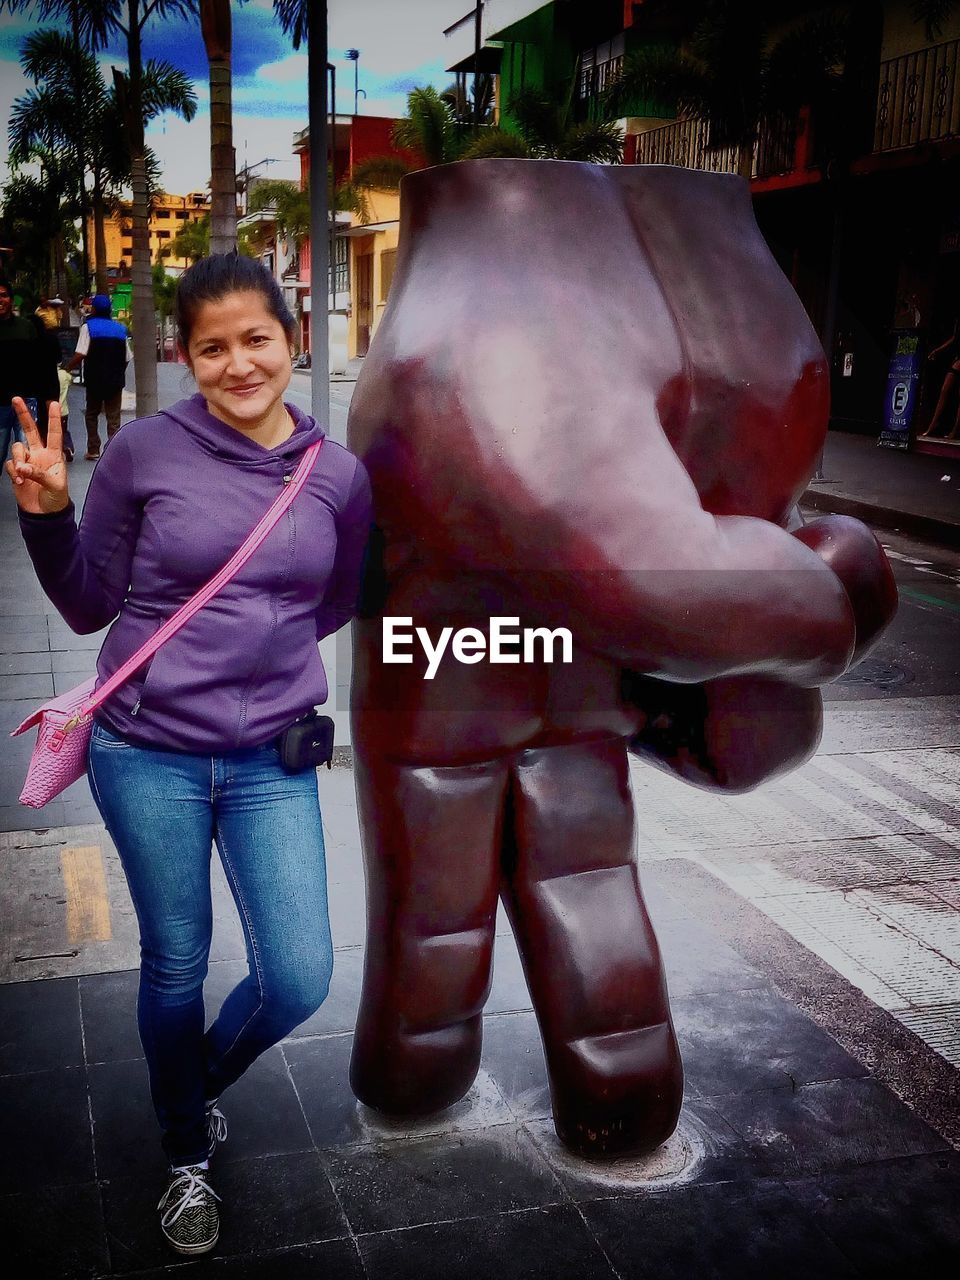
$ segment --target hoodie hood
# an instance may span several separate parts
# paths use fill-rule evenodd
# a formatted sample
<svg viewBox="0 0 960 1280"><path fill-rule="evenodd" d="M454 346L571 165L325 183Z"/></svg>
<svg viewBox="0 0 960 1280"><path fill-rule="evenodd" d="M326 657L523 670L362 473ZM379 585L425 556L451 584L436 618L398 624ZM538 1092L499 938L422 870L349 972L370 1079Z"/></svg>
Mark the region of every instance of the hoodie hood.
<svg viewBox="0 0 960 1280"><path fill-rule="evenodd" d="M279 459L296 459L313 444L324 438L324 429L310 416L289 402L284 403L294 422L294 431L288 439L272 449L267 449L210 413L203 396L198 393L159 412L157 417L171 419L189 432L207 452L232 462L249 465L269 465Z"/></svg>

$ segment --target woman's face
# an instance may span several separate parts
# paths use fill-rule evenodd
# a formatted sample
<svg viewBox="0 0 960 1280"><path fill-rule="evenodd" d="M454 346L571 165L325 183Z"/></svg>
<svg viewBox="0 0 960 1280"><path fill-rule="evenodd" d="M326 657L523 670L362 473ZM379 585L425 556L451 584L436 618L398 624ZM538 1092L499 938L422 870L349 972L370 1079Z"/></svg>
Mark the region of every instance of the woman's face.
<svg viewBox="0 0 960 1280"><path fill-rule="evenodd" d="M201 303L192 329L186 355L198 388L213 415L239 431L250 433L268 425L284 413L282 397L291 379L291 347L282 325L270 311L263 296L255 291L236 291L218 300Z"/></svg>

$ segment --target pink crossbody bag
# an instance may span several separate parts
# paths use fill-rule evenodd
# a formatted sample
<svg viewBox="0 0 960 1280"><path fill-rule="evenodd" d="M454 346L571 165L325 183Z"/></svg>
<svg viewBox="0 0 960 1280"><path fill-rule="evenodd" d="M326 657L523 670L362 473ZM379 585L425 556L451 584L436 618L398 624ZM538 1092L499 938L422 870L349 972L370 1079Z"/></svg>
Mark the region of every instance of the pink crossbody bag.
<svg viewBox="0 0 960 1280"><path fill-rule="evenodd" d="M289 483L235 554L219 572L187 602L130 658L95 692L96 677L45 703L22 722L10 736L16 736L39 724L37 740L28 768L25 784L19 798L21 803L32 808L41 808L85 774L94 713L100 705L132 676L174 635L235 576L275 526L306 482L322 446L322 440L307 450Z"/></svg>

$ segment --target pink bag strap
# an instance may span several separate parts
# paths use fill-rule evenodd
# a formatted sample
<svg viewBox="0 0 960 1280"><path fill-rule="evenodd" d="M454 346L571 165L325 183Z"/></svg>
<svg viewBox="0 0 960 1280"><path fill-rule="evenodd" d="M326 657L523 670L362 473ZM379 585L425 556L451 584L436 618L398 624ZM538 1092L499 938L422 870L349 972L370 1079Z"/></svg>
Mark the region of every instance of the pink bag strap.
<svg viewBox="0 0 960 1280"><path fill-rule="evenodd" d="M94 711L119 687L123 684L234 577L273 529L306 482L323 444L322 439L306 451L294 475L239 549L217 574L158 629L154 635L112 675L78 711L74 719L83 720Z"/></svg>

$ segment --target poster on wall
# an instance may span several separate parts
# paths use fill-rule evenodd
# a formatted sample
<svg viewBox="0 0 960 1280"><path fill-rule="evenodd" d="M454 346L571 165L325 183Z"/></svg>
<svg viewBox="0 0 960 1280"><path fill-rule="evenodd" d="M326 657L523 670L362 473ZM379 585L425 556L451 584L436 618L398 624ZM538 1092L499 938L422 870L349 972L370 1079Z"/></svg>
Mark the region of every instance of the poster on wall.
<svg viewBox="0 0 960 1280"><path fill-rule="evenodd" d="M909 449L911 426L918 398L921 366L920 353L920 338L918 329L894 330L892 349L888 371L884 417L878 444L885 447Z"/></svg>

